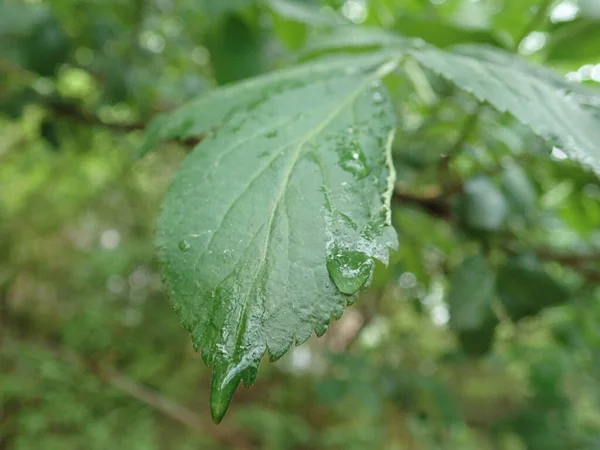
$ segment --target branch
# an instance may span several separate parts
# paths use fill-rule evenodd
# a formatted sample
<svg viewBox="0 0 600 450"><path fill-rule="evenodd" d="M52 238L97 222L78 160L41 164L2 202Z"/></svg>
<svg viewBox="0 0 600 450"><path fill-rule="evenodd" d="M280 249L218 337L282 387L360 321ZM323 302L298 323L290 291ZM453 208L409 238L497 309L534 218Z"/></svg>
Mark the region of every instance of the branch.
<svg viewBox="0 0 600 450"><path fill-rule="evenodd" d="M548 262L554 262L566 267L568 267L579 273L586 281L593 283L600 282L600 252L577 254L578 253L570 254L559 253L552 250L541 248L533 250L536 256L541 260ZM503 250L508 253L513 254L519 253L513 246L504 246ZM588 266L591 263L596 263L598 266L598 271Z"/></svg>
<svg viewBox="0 0 600 450"><path fill-rule="evenodd" d="M185 406L180 404L156 391L149 388L130 379L113 369L102 369L98 367L94 370L88 367L88 370L96 375L96 376L127 395L145 404L191 429L202 434L208 435L213 439L221 443L230 445L235 448L251 448L250 444L247 439L240 436L239 433L232 430L216 426L203 418Z"/></svg>
<svg viewBox="0 0 600 450"><path fill-rule="evenodd" d="M420 208L433 217L451 222L456 222L456 218L451 206L450 201L451 196L460 192L462 188L458 185L448 191L434 196L419 195L404 191L400 187L396 187L393 194L392 200L400 204L409 204ZM589 282L600 282L600 269L594 269L589 266L592 262L600 265L600 252L581 254L563 254L542 248L532 250L539 259L549 262L555 262L576 271ZM519 252L513 244L518 241L518 237L510 234L513 242L502 246L502 250L509 254L518 254Z"/></svg>
<svg viewBox="0 0 600 450"><path fill-rule="evenodd" d="M99 126L120 132L129 132L146 129L148 122L139 121L137 122L107 122L91 112L87 111L71 101L61 97L40 94L36 92L35 99L39 104L48 109L57 116L67 118L79 123L92 126ZM22 83L32 83L39 79L38 75L5 58L0 58L0 73L4 73L13 75ZM175 139L175 141L187 147L194 147L204 139L206 135L202 133L200 136L183 139Z"/></svg>
<svg viewBox="0 0 600 450"><path fill-rule="evenodd" d="M127 132L146 129L147 123L143 122L127 122L123 123L113 122L107 122L96 116L82 109L73 103L69 103L59 98L43 97L42 100L42 104L50 109L59 116L69 118L79 122L91 125L97 125L119 131Z"/></svg>
<svg viewBox="0 0 600 450"><path fill-rule="evenodd" d="M455 220L455 216L452 209L449 199L452 195L462 192L462 186L457 184L449 189L446 193L435 195L420 195L406 191L398 186L394 189L392 200L398 203L408 204L419 207L432 216L437 218L446 220L451 222Z"/></svg>
<svg viewBox="0 0 600 450"><path fill-rule="evenodd" d="M140 130L144 130L148 126L148 122L127 122L123 123L113 122L107 122L96 116L82 109L73 103L69 103L61 99L57 98L46 97L42 102L43 105L50 109L59 116L72 119L81 123L96 126L100 126L121 132L130 132ZM183 139L174 139L172 140L191 149L201 142L206 137L206 133L202 133L196 137L190 137Z"/></svg>
<svg viewBox="0 0 600 450"><path fill-rule="evenodd" d="M525 27L516 42L515 49L513 50L517 51L520 45L525 38L533 31L539 26L545 22L547 13L549 9L553 4L553 0L542 0L534 16Z"/></svg>
<svg viewBox="0 0 600 450"><path fill-rule="evenodd" d="M466 140L475 132L479 118L479 114L480 114L483 108L483 103L478 103L474 110L467 117L454 144L445 152L445 156L441 159L444 161L447 161L460 151Z"/></svg>
<svg viewBox="0 0 600 450"><path fill-rule="evenodd" d="M51 355L56 359L72 365L92 375L132 398L150 407L194 431L211 438L216 441L236 449L253 449L253 444L249 438L240 434L239 430L230 427L216 426L210 421L205 419L187 407L129 378L113 368L102 366L94 362L87 362L81 357L73 353L58 349L50 344L38 345L43 351Z"/></svg>
<svg viewBox="0 0 600 450"><path fill-rule="evenodd" d="M483 103L478 101L478 102L474 109L469 113L468 113L455 141L441 156L437 166L438 172L442 185L453 183L451 169L450 165L452 160L463 148L466 141L474 134L477 129L481 113L484 107Z"/></svg>

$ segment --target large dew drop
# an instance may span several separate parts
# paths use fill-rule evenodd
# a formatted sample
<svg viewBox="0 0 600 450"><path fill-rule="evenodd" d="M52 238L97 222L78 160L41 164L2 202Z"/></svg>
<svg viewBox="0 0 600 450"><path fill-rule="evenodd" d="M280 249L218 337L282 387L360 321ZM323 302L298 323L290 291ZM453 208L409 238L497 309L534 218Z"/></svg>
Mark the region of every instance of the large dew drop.
<svg viewBox="0 0 600 450"><path fill-rule="evenodd" d="M360 251L350 250L336 248L329 253L326 264L330 277L340 292L349 295L356 293L371 277L374 265L372 258Z"/></svg>

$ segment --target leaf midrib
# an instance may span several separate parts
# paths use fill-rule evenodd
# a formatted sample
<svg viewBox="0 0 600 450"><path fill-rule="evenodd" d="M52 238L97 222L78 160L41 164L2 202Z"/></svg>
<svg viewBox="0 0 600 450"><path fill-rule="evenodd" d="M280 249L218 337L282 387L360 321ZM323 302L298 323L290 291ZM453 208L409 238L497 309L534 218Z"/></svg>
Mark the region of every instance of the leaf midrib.
<svg viewBox="0 0 600 450"><path fill-rule="evenodd" d="M398 62L397 57L396 60L389 60L382 63L376 71L362 82L356 90L355 90L330 113L322 123L297 143L296 148L288 166L282 181L278 188L278 194L267 222L267 233L258 266L256 272L245 297L239 322L236 331L235 349L240 348L241 332L246 323L247 317L247 310L251 292L255 289L257 280L265 265L269 246L271 241L274 227L274 220L277 211L283 198L295 167L299 161L302 153L302 148L305 144L318 135L351 103L358 97L371 82L381 77L393 69ZM228 376L223 382L223 386L229 381ZM392 67L391 63L395 63Z"/></svg>

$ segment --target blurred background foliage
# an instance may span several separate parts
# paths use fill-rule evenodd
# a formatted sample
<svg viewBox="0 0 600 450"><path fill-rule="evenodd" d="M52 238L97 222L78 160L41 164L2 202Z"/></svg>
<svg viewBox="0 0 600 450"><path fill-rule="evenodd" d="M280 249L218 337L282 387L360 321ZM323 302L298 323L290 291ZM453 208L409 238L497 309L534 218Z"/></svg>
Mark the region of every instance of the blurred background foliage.
<svg viewBox="0 0 600 450"><path fill-rule="evenodd" d="M215 87L312 58L329 51L350 51L345 45L375 46L382 29L445 47L466 41L500 47L551 67L575 82L600 86L600 0L32 0L0 2L0 449L402 449L521 450L600 449L600 184L595 176L570 162L560 149L542 142L508 116L499 114L414 64L405 64L405 77L387 79L401 122L393 151L398 178L392 205L401 245L388 268L379 267L373 287L323 337L296 348L275 364L263 364L257 384L237 393L224 424L213 426L208 410L209 376L164 295L152 249L153 224L170 177L194 142L173 142L140 160L134 157L149 119Z"/></svg>

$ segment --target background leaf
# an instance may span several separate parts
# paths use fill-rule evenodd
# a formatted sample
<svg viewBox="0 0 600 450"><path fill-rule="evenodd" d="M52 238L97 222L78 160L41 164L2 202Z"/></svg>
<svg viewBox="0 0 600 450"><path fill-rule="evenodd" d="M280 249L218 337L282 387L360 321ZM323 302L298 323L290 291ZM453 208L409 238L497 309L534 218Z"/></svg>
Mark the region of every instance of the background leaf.
<svg viewBox="0 0 600 450"><path fill-rule="evenodd" d="M269 0L268 4L272 10L280 16L290 21L302 23L314 26L325 26L350 24L350 22L342 16L329 9L321 8L316 5L299 1L289 0Z"/></svg>
<svg viewBox="0 0 600 450"><path fill-rule="evenodd" d="M425 48L412 52L416 59L441 75L457 84L460 88L473 93L478 99L488 102L502 112L508 112L527 125L543 138L555 145L559 145L573 159L593 169L596 173L600 175L600 135L599 118L592 110L588 109L588 104L597 104L600 95L598 91L581 87L573 83L560 79L557 75L538 66L531 65L510 54L490 48L462 46L457 48L454 52L442 52L432 48Z"/></svg>
<svg viewBox="0 0 600 450"><path fill-rule="evenodd" d="M424 41L443 48L466 42L475 42L488 44L503 48L506 48L506 43L489 31L484 29L470 29L446 23L440 23L439 21L417 20L411 18L399 17L395 23L395 29L399 34L403 36L423 39Z"/></svg>
<svg viewBox="0 0 600 450"><path fill-rule="evenodd" d="M531 217L535 210L537 199L537 194L533 185L527 173L520 167L516 165L512 165L503 170L500 179L501 188L505 198L517 214L524 217Z"/></svg>
<svg viewBox="0 0 600 450"><path fill-rule="evenodd" d="M512 320L517 321L526 317L534 315L545 308L561 304L568 300L570 294L566 288L554 280L536 263L520 258L516 258L508 261L498 272L497 287L498 293L506 311Z"/></svg>
<svg viewBox="0 0 600 450"><path fill-rule="evenodd" d="M577 20L559 25L557 29L552 32L547 51L547 58L552 61L563 61L576 62L580 64L591 63L596 63L600 58L600 20L578 19Z"/></svg>
<svg viewBox="0 0 600 450"><path fill-rule="evenodd" d="M480 255L474 255L466 258L453 272L450 281L451 285L448 297L448 302L450 310L450 324L454 329L462 331L475 330L479 328L495 316L491 308L495 292L495 273L485 258Z"/></svg>
<svg viewBox="0 0 600 450"><path fill-rule="evenodd" d="M474 230L491 231L500 229L504 224L507 214L507 204L505 199L501 192L492 182L489 178L483 177L479 177L465 182L463 198L462 196L460 203L459 208L461 218L466 226Z"/></svg>
<svg viewBox="0 0 600 450"><path fill-rule="evenodd" d="M215 79L221 85L257 75L264 71L264 64L262 52L262 38L259 30L248 24L241 16L230 14L223 17L213 28L209 34L206 43L207 48L212 56L212 61Z"/></svg>

